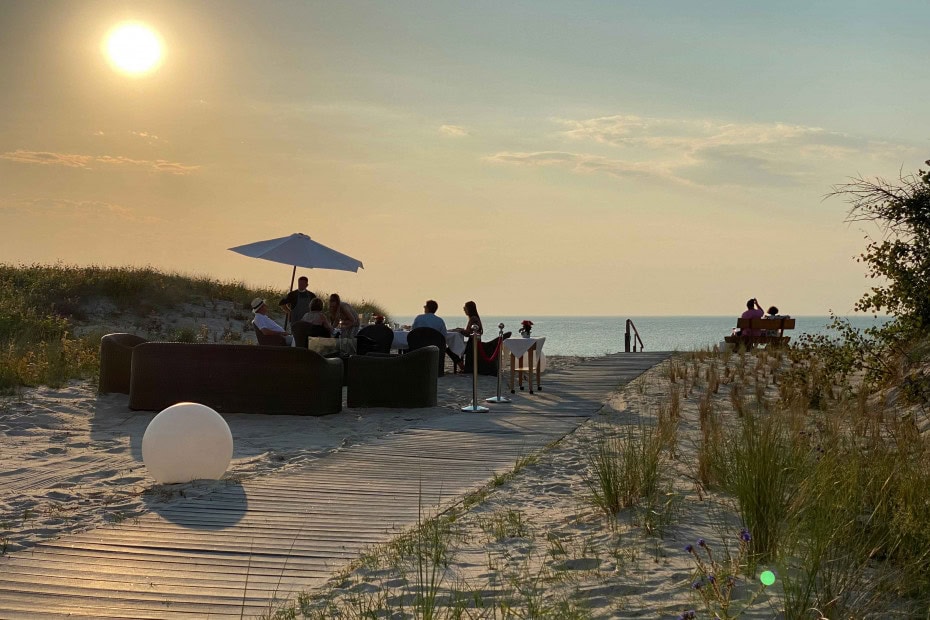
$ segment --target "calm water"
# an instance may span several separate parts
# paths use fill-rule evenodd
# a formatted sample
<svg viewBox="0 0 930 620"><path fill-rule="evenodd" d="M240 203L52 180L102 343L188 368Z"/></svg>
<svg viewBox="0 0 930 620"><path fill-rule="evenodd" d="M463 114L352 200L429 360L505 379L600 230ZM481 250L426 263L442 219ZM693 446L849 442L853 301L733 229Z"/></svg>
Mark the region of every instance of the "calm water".
<svg viewBox="0 0 930 620"><path fill-rule="evenodd" d="M691 350L712 346L721 342L736 324L736 318L731 316L703 317L687 316L677 317L512 317L481 316L488 340L497 330L496 326L501 322L505 324L505 330L517 335L522 319L529 318L534 322L533 336L546 336L545 352L550 355L566 355L597 356L624 350L625 320L631 318L638 331L646 351ZM830 318L825 316L798 316L796 328L790 333L793 342L802 333L830 333L827 328ZM848 317L854 327L865 328L880 324L888 319L882 317L875 319L870 316ZM464 317L446 318L448 328L464 326ZM410 324L413 319L410 315L391 318L402 324Z"/></svg>

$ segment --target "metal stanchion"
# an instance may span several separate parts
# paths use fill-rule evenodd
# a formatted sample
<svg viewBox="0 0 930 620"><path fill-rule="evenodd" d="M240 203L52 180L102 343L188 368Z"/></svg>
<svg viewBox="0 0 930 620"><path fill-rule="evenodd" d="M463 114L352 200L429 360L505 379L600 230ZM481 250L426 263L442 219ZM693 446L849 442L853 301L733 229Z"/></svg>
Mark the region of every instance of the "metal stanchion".
<svg viewBox="0 0 930 620"><path fill-rule="evenodd" d="M485 399L486 402L497 403L512 403L511 399L501 396L501 376L503 364L503 345L502 347L504 323L499 323L499 339L498 358L497 389L496 396Z"/></svg>
<svg viewBox="0 0 930 620"><path fill-rule="evenodd" d="M489 408L477 405L477 380L478 374L477 370L478 364L478 349L480 338L479 331L477 326L473 326L471 335L473 347L473 402L471 406L463 407L460 411L467 412L488 412Z"/></svg>

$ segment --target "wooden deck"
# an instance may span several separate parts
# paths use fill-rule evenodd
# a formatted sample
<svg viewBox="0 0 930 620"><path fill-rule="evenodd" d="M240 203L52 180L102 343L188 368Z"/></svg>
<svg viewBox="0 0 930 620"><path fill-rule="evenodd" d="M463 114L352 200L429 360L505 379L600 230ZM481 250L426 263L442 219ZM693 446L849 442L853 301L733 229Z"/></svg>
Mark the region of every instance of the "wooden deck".
<svg viewBox="0 0 930 620"><path fill-rule="evenodd" d="M562 372L543 375L543 392L515 394L513 404L490 404L491 413L456 413L337 452L295 470L229 485L220 491L146 514L140 519L65 537L0 558L0 618L252 618L301 591L317 587L370 546L383 542L416 523L422 505L434 513L460 500L463 495L486 484L494 474L509 471L521 456L532 454L575 428L600 409L611 392L666 358L669 353L631 353L594 359Z"/></svg>

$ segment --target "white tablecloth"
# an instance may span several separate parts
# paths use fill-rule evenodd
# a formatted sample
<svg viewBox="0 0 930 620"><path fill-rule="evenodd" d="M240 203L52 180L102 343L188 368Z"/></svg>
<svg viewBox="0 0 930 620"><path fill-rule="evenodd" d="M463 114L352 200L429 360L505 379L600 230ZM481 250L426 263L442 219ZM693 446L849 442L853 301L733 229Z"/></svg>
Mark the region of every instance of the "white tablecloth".
<svg viewBox="0 0 930 620"><path fill-rule="evenodd" d="M519 359L515 360L517 369L520 367L527 368L529 364L528 360L527 351L536 343L536 348L534 354L534 362L538 362L540 373L546 369L546 359L543 349L546 337L532 337L528 338L518 337L505 339L503 343L504 350L508 354L512 354Z"/></svg>
<svg viewBox="0 0 930 620"><path fill-rule="evenodd" d="M464 354L466 346L464 337L460 332L449 331L446 335L446 339L447 347L454 353L460 357ZM406 350L408 347L407 339L408 331L400 330L394 330L394 339L392 345L392 349L399 350Z"/></svg>

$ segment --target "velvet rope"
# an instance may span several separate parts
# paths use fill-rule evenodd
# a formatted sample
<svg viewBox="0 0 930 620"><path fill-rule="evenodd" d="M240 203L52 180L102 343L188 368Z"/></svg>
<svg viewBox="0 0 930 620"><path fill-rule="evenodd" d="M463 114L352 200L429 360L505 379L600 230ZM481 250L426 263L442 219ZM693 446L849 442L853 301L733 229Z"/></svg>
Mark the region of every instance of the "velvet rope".
<svg viewBox="0 0 930 620"><path fill-rule="evenodd" d="M502 348L502 343L503 339L499 337L497 340L497 344L493 353L489 357L485 352L484 348L479 339L478 346L478 350L481 357L485 362L490 363L496 360L500 353Z"/></svg>

